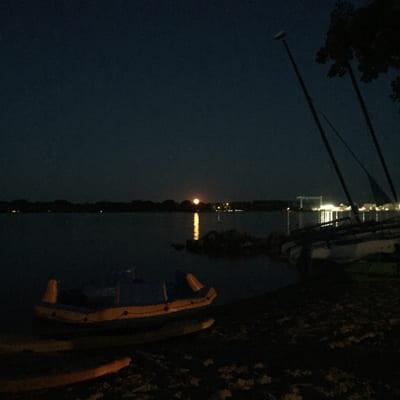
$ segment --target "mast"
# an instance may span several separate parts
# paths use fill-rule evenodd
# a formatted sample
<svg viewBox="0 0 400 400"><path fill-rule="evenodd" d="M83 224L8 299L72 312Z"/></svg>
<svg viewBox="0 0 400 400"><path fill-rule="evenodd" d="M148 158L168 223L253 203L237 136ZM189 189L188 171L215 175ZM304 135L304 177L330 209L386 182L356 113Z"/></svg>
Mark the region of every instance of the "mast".
<svg viewBox="0 0 400 400"><path fill-rule="evenodd" d="M334 155L331 147L329 143L325 132L322 126L315 108L306 86L303 80L293 56L285 39L286 33L284 32L279 32L274 39L281 40L285 48L300 84L313 117L325 146L335 170L346 196L356 220L360 223L361 222L359 217L358 210L354 203L336 159Z"/></svg>
<svg viewBox="0 0 400 400"><path fill-rule="evenodd" d="M347 67L351 80L353 87L355 91L363 113L368 127L376 149L383 168L396 204L398 201L398 197L385 160L378 141L376 135L372 122L370 118L369 113L366 107L366 105L361 93L356 79L352 68L350 62L348 62Z"/></svg>

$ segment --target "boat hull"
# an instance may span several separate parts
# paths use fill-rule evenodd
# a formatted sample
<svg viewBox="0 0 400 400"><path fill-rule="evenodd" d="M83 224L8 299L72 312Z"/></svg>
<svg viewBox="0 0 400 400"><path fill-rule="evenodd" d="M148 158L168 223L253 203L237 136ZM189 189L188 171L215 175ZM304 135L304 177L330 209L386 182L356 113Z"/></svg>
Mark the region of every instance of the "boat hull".
<svg viewBox="0 0 400 400"><path fill-rule="evenodd" d="M400 244L400 237L394 238L376 238L349 240L340 240L329 242L330 241L313 243L311 247L311 260L328 260L340 264L344 264L354 262L375 254L391 254L395 253L396 249ZM291 263L296 263L300 256L303 248L301 245L295 245L289 251L289 259Z"/></svg>
<svg viewBox="0 0 400 400"><path fill-rule="evenodd" d="M70 336L81 335L84 333L93 334L104 332L111 332L116 333L120 332L137 333L146 331L150 329L155 329L163 327L175 322L180 321L209 317L210 313L210 306L206 306L193 309L151 317L118 319L87 324L81 323L73 323L63 320L50 319L46 316L40 317L36 315L33 330L35 334L41 337L62 337L66 335Z"/></svg>
<svg viewBox="0 0 400 400"><path fill-rule="evenodd" d="M303 253L303 245L309 246L309 255L312 260L326 260L341 264L350 263L375 254L392 254L396 252L397 248L400 244L400 222L398 218L394 218L380 222L370 221L359 224L342 225L336 226L313 227L293 232L281 246L281 254L288 259L291 263L296 264Z"/></svg>

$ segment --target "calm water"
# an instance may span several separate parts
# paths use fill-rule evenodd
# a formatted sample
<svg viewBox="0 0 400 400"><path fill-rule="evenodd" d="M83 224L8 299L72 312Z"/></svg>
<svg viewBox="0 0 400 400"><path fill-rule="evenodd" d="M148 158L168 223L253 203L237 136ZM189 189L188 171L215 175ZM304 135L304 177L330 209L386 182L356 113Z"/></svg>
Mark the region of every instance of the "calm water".
<svg viewBox="0 0 400 400"><path fill-rule="evenodd" d="M210 230L235 229L266 237L270 231L284 231L286 227L285 213L241 213L223 214L218 222L215 214L165 213L147 213L126 214L30 214L0 215L0 235L2 246L1 258L0 306L3 319L7 324L1 324L0 330L24 330L29 328L33 305L40 297L50 275L55 275L65 286L75 286L96 279L104 278L114 270L135 267L139 275L145 279L173 279L174 271L178 268L193 272L201 280L216 287L219 293L218 302L230 302L242 298L270 291L294 282L297 278L296 272L285 264L274 261L265 256L232 260L189 254L184 251L179 252L170 247L170 243L183 242L188 238L201 236Z"/></svg>

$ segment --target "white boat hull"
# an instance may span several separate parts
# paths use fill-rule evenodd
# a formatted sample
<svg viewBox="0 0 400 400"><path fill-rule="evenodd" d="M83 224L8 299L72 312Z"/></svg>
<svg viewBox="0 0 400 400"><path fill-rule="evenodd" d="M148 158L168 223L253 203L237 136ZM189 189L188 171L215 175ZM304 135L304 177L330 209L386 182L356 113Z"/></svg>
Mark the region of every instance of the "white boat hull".
<svg viewBox="0 0 400 400"><path fill-rule="evenodd" d="M311 245L311 260L328 260L340 264L344 264L353 262L375 254L392 254L396 251L396 247L400 244L400 237L396 237L394 238L373 238L361 240L348 241L344 240L340 240L329 242L316 242ZM295 245L289 249L289 259L291 263L296 263L302 252L302 245Z"/></svg>

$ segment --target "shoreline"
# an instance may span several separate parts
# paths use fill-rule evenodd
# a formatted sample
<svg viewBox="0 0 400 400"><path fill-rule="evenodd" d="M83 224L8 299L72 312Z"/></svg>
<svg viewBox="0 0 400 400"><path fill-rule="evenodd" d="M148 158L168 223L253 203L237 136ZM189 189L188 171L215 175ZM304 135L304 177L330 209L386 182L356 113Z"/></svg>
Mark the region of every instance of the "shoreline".
<svg viewBox="0 0 400 400"><path fill-rule="evenodd" d="M399 362L400 358L400 280L386 278L355 282L341 275L328 279L315 279L231 304L214 306L209 313L216 321L211 329L197 334L166 341L102 352L102 356L132 356L132 365L116 375L77 385L17 395L8 395L9 399L50 398L87 400L124 398L143 399L226 399L267 399L293 400L306 399L394 399L400 396ZM98 356L98 352L70 355L79 361Z"/></svg>

